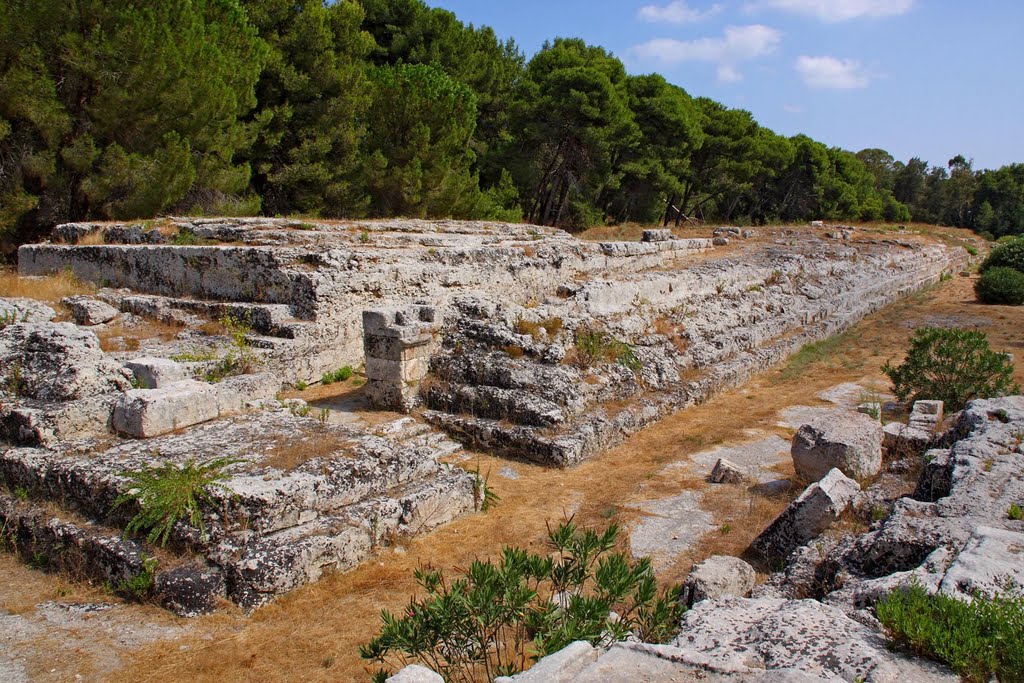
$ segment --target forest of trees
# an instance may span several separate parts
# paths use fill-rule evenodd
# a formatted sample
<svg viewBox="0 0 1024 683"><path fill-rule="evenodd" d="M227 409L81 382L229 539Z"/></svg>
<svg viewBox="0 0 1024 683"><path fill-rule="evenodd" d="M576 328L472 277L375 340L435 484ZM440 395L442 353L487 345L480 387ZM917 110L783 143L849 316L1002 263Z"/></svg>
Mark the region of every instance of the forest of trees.
<svg viewBox="0 0 1024 683"><path fill-rule="evenodd" d="M145 218L171 213L489 218L581 228L605 222L672 222L687 218L736 222L792 221L809 219L923 221L968 227L998 235L1024 232L1024 163L978 173L963 155L935 167L917 157L902 163L880 148L851 153L802 136L783 137L757 124L750 113L691 95L657 75L631 76L610 52L576 39L556 39L530 58L489 29L464 25L450 12L427 7L421 0L244 0L3 0L0 4L0 241L6 249L45 234L54 223L72 220Z"/></svg>

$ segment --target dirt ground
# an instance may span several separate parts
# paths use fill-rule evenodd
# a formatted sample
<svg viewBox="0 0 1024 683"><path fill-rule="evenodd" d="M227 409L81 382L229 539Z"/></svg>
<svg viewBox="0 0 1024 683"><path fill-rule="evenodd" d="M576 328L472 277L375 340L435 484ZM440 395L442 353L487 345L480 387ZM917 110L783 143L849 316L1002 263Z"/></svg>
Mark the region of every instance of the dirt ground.
<svg viewBox="0 0 1024 683"><path fill-rule="evenodd" d="M791 499L792 491L771 496L733 488L710 490L698 468L672 467L715 445L746 442L758 434L774 434L789 439L793 429L778 426L780 410L796 405L816 406L818 392L845 382L886 387L880 368L886 360L899 361L916 325L975 327L986 332L994 348L1019 355L1024 347L1024 308L982 306L974 303L973 278L957 277L877 313L813 353L801 353L786 367L769 371L701 406L670 416L601 456L572 470L558 471L481 455L469 463L485 472L502 501L491 511L467 517L394 549L348 573L332 575L280 599L248 617L229 607L209 617L184 622L150 606L118 606L127 628L144 629L154 625L172 630L123 643L112 642L99 648L74 647L89 627L55 625L54 630L74 630L78 640L52 636L35 649L23 642L17 648L31 680L190 681L366 681L369 675L357 649L377 631L380 609L400 610L415 591L412 570L425 565L448 570L465 566L471 559L496 555L504 545L542 548L547 524L572 514L580 524L602 527L614 521L628 528L643 514L630 503L673 496L688 490L701 492L701 507L713 513L715 529L658 576L665 585L680 580L694 562L717 553L739 554ZM95 601L95 591L28 568L0 554L0 611L32 618L41 600ZM788 462L777 471L781 479L793 474ZM1024 362L1017 363L1016 378L1024 384ZM512 468L515 478L500 475Z"/></svg>

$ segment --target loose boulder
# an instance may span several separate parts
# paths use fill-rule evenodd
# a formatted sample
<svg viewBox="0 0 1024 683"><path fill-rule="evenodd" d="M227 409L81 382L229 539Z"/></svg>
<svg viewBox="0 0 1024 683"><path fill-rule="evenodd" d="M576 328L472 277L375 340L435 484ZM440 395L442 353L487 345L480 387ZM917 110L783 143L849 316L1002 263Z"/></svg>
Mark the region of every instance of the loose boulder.
<svg viewBox="0 0 1024 683"><path fill-rule="evenodd" d="M755 584L756 576L755 570L747 563L736 557L719 555L710 557L694 567L684 583L680 600L688 607L699 601L727 596L744 597L749 595Z"/></svg>
<svg viewBox="0 0 1024 683"><path fill-rule="evenodd" d="M0 331L0 363L9 391L23 397L56 401L65 401L128 390L131 386L131 373L104 353L95 334L68 323L23 323L8 326Z"/></svg>
<svg viewBox="0 0 1024 683"><path fill-rule="evenodd" d="M708 479L713 483L729 483L736 484L741 483L745 480L746 475L740 466L724 458L720 458L715 465Z"/></svg>
<svg viewBox="0 0 1024 683"><path fill-rule="evenodd" d="M833 469L820 481L810 486L764 531L753 541L751 549L770 562L785 559L792 551L816 537L836 521L860 490L858 483L847 477L839 469Z"/></svg>
<svg viewBox="0 0 1024 683"><path fill-rule="evenodd" d="M834 468L853 479L862 480L875 476L881 471L883 431L878 421L864 414L852 412L838 412L819 416L801 427L793 440L791 452L797 476L806 481L818 481Z"/></svg>
<svg viewBox="0 0 1024 683"><path fill-rule="evenodd" d="M68 308L72 316L79 325L92 326L108 322L119 315L119 311L105 302L86 296L73 296L62 299L61 303Z"/></svg>

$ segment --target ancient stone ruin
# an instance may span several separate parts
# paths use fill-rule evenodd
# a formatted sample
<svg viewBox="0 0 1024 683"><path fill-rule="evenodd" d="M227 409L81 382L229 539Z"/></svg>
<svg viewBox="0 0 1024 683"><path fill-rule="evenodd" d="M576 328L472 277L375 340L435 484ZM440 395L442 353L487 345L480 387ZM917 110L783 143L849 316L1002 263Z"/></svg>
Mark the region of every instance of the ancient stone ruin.
<svg viewBox="0 0 1024 683"><path fill-rule="evenodd" d="M475 476L453 464L465 446L556 467L575 466L673 411L695 404L779 362L806 344L838 333L871 312L964 266L967 251L914 236L825 235L823 231L774 228L704 238L678 239L669 231L649 231L641 242L588 242L542 227L488 223L405 221L314 223L261 219L171 219L140 224L75 224L56 226L50 243L22 246L17 257L21 276L67 273L96 285L96 293L67 300L63 312L30 299L1 300L0 479L0 520L21 552L45 557L49 564L118 584L150 571L156 593L167 607L185 615L210 611L223 597L252 608L332 570L350 568L398 537L422 532L474 510L481 494ZM202 511L202 525L179 522L165 549L121 533L136 509L113 504L128 487L127 472L149 466L202 462L214 456L229 458L228 477ZM316 382L346 366L362 370L366 383L345 400L314 406L280 392Z"/></svg>

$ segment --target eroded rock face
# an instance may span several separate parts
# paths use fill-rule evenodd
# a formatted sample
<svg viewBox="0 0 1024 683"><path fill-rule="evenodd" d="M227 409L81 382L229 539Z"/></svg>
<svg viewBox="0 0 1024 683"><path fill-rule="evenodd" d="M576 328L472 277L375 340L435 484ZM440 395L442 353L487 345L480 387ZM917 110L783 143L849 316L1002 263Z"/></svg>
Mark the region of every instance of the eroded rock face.
<svg viewBox="0 0 1024 683"><path fill-rule="evenodd" d="M0 331L0 367L4 367L8 388L15 389L14 393L24 397L57 401L65 401L122 391L131 388L129 371L104 353L95 334L81 329L70 323L22 323L8 326Z"/></svg>
<svg viewBox="0 0 1024 683"><path fill-rule="evenodd" d="M838 609L812 600L722 598L700 603L684 616L680 635L672 644L682 659L718 672L744 674L760 670L793 669L831 679L901 683L943 681L953 682L960 679L942 668L924 661L907 658L890 651L882 634L851 619Z"/></svg>
<svg viewBox="0 0 1024 683"><path fill-rule="evenodd" d="M880 424L869 416L854 412L835 412L815 419L811 422L802 426L794 438L791 452L797 476L806 481L819 481L834 467L852 479L863 480L877 475L881 469L883 432Z"/></svg>
<svg viewBox="0 0 1024 683"><path fill-rule="evenodd" d="M0 326L18 323L35 323L50 322L57 314L52 308L41 302L32 299L22 298L0 299Z"/></svg>

